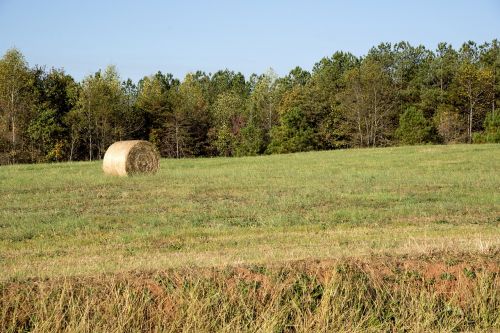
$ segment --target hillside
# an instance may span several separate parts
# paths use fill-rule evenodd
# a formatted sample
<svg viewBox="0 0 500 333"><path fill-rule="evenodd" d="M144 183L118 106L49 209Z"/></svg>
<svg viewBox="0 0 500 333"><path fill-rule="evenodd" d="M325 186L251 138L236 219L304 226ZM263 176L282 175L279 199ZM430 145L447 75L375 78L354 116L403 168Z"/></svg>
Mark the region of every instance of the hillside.
<svg viewBox="0 0 500 333"><path fill-rule="evenodd" d="M500 191L500 145L456 145L332 151L240 158L161 160L161 171L154 176L118 178L103 175L100 162L90 162L9 166L0 168L0 330L7 332L29 331L46 332L225 331L229 332L392 331L426 332L435 331L493 331L500 328Z"/></svg>
<svg viewBox="0 0 500 333"><path fill-rule="evenodd" d="M2 278L70 275L185 266L205 266L276 262L313 258L334 258L382 253L400 254L425 253L433 249L480 251L500 245L499 221L500 217L500 145L455 145L451 146L426 146L317 152L242 158L186 159L163 159L159 173L152 177L115 178L103 175L100 162L88 162L7 166L0 167L0 245Z"/></svg>

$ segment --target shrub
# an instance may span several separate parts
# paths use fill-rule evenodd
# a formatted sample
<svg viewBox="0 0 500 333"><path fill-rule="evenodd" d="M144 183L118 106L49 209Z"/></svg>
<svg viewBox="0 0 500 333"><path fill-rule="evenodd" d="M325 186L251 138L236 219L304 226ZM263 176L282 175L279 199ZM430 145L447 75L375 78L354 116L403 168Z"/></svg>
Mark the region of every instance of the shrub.
<svg viewBox="0 0 500 333"><path fill-rule="evenodd" d="M404 113L400 115L399 126L396 131L396 136L402 144L409 144L411 145L425 143L431 141L431 137L432 127L429 122L424 116L422 111L418 110L414 107L409 107Z"/></svg>

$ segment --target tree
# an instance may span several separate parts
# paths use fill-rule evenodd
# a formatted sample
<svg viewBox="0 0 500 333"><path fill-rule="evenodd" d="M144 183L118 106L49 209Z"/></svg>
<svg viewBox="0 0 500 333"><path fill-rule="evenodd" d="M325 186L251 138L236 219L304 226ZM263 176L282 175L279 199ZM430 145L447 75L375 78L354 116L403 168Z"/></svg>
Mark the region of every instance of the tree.
<svg viewBox="0 0 500 333"><path fill-rule="evenodd" d="M314 131L308 122L302 110L298 107L293 107L282 115L280 125L272 129L271 134L271 142L267 149L267 153L288 153L313 150L315 148L316 144L314 137Z"/></svg>
<svg viewBox="0 0 500 333"><path fill-rule="evenodd" d="M241 131L244 126L246 121L245 116L246 100L234 92L226 92L219 95L213 106L214 128L215 133L214 144L220 156L232 156L236 154L236 149L241 139Z"/></svg>
<svg viewBox="0 0 500 333"><path fill-rule="evenodd" d="M148 139L156 145L163 156L179 158L193 156L237 156L267 153L377 146L434 142L448 143L498 141L498 107L500 103L500 47L497 40L477 46L473 41L465 42L457 52L450 44L440 43L435 51L429 51L423 45L413 46L407 42L383 43L370 49L367 55L359 58L349 53L338 52L317 62L311 72L295 66L286 76L279 77L271 70L261 75L253 74L246 81L243 74L226 69L210 74L200 71L188 74L181 82L169 74L158 73L143 78L136 84L129 79L122 83L115 68L111 66L85 78L79 84L61 70L38 67L30 68L18 50L9 50L0 61L0 164L18 162L94 159L101 158L108 145L114 141L133 138Z"/></svg>
<svg viewBox="0 0 500 333"><path fill-rule="evenodd" d="M493 87L491 99L491 112L489 115L490 119L496 119L498 111L497 109L500 105L500 42L496 39L489 43L485 43L480 46L480 64L486 68L492 69L493 79Z"/></svg>
<svg viewBox="0 0 500 333"><path fill-rule="evenodd" d="M164 125L167 114L172 108L168 93L172 86L167 78L159 71L157 74L143 78L139 84L135 106L140 110L141 110L144 117L145 127L145 134L146 138L158 138L157 134L161 130ZM156 140L150 140L161 150L161 143Z"/></svg>
<svg viewBox="0 0 500 333"><path fill-rule="evenodd" d="M235 156L252 156L257 155L263 152L265 145L264 136L264 130L255 123L255 121L250 118L245 126L241 128L240 135L240 139L235 149Z"/></svg>
<svg viewBox="0 0 500 333"><path fill-rule="evenodd" d="M68 149L68 143L67 139L68 133L64 118L67 113L75 106L78 95L78 87L73 78L62 70L56 69L52 69L48 72L40 68L33 69L35 102L33 115L29 125L28 131L32 146L36 147L36 153L41 156L36 160L53 161L59 161L65 159Z"/></svg>
<svg viewBox="0 0 500 333"><path fill-rule="evenodd" d="M447 143L454 143L463 142L464 138L465 138L466 126L459 111L451 105L447 104L440 104L433 118L435 126L437 130L439 136L442 142Z"/></svg>
<svg viewBox="0 0 500 333"><path fill-rule="evenodd" d="M446 43L439 43L436 51L437 55L433 64L433 75L436 79L440 94L439 95L440 98L439 103L444 103L447 99L446 93L452 83L458 67L458 54L452 47Z"/></svg>
<svg viewBox="0 0 500 333"><path fill-rule="evenodd" d="M113 142L127 137L128 133L123 125L124 113L127 108L124 107L125 100L118 73L114 66L108 66L104 72L99 71L94 75L89 76L84 79L81 88L80 94L76 106L72 111L80 114L68 117L68 119L83 121L85 123L75 127L82 129L85 133L81 135L86 137L86 141L89 160L102 157L107 147Z"/></svg>
<svg viewBox="0 0 500 333"><path fill-rule="evenodd" d="M437 50L433 53L429 55L417 74L420 86L419 91L419 102L414 104L422 111L426 119L433 119L442 118L437 116L438 109L455 109L454 104L452 84L458 67L458 53L449 45L445 43L439 43ZM436 130L440 123L430 122L433 127L433 131ZM439 136L435 136L432 140L437 140Z"/></svg>
<svg viewBox="0 0 500 333"><path fill-rule="evenodd" d="M393 55L394 61L392 74L392 78L397 90L397 96L399 107L399 113L403 113L407 108L420 102L420 93L425 79L428 74L432 52L428 51L425 47L421 45L414 47L407 42L401 42L394 45Z"/></svg>
<svg viewBox="0 0 500 333"><path fill-rule="evenodd" d="M131 79L127 79L126 81L122 82L122 89L125 100L124 101L124 117L122 120L122 125L124 128L124 132L128 133L127 136L144 139L147 138L147 132L148 130L146 126L145 115L143 111L137 106L137 102L139 91L137 85L133 83Z"/></svg>
<svg viewBox="0 0 500 333"><path fill-rule="evenodd" d="M83 156L78 156L80 150L78 149L81 143L84 134L85 126L86 119L84 118L84 114L80 108L74 108L63 117L63 121L67 129L69 136L69 153L68 160L71 161L85 158Z"/></svg>
<svg viewBox="0 0 500 333"><path fill-rule="evenodd" d="M179 158L182 157L199 156L206 155L209 149L208 137L208 133L210 126L210 115L208 111L208 106L205 97L202 84L196 74L187 74L183 82L169 91L169 95L172 105L172 109L167 113L164 126L164 139L165 147L168 147L166 153L170 156Z"/></svg>
<svg viewBox="0 0 500 333"><path fill-rule="evenodd" d="M324 58L314 66L312 76L304 90L305 98L305 102L301 107L308 117L312 127L314 128L315 134L316 149L334 149L348 146L347 145L345 126L342 126L342 122L340 108L339 93L344 90L345 84L343 77L347 71L359 66L359 59L350 53L336 52L329 58Z"/></svg>
<svg viewBox="0 0 500 333"><path fill-rule="evenodd" d="M259 144L258 152L262 152L269 143L271 130L278 122L278 102L281 98L282 90L279 88L286 89L279 85L283 82L278 82L276 73L272 69L256 78L254 85L248 100L247 113L248 124L249 128L245 130L245 138ZM257 150L252 149L250 155ZM257 145L253 145L255 149Z"/></svg>
<svg viewBox="0 0 500 333"><path fill-rule="evenodd" d="M428 120L424 116L423 112L414 107L409 107L404 113L400 115L399 122L399 126L395 132L396 136L402 144L414 145L429 142L431 139L431 134L432 128Z"/></svg>
<svg viewBox="0 0 500 333"><path fill-rule="evenodd" d="M482 135L482 139L484 142L495 143L500 143L500 113L496 112L496 113L491 112L493 113L489 113L486 117L484 126L485 128L484 132Z"/></svg>
<svg viewBox="0 0 500 333"><path fill-rule="evenodd" d="M360 147L364 147L377 146L389 144L395 125L395 120L396 110L395 105L396 97L394 91L394 87L390 77L379 63L369 59L365 59L362 63L360 67L349 70L344 76L345 86L345 90L339 93L339 99L341 103L341 110L347 126L349 126L349 133L352 145Z"/></svg>
<svg viewBox="0 0 500 333"><path fill-rule="evenodd" d="M2 136L10 136L10 163L16 162L18 153L23 150L21 138L25 131L29 120L32 100L31 89L31 76L29 70L28 65L20 51L16 49L9 49L0 61L0 115L2 122Z"/></svg>
<svg viewBox="0 0 500 333"><path fill-rule="evenodd" d="M307 71L302 69L301 67L297 66L289 72L289 74L284 78L284 82L291 88L297 86L297 85L304 86L307 84L311 77L311 74Z"/></svg>
<svg viewBox="0 0 500 333"><path fill-rule="evenodd" d="M213 104L220 94L230 91L242 97L247 97L249 92L249 85L246 83L244 75L239 72L237 73L226 69L218 71L211 76L209 85L208 90L208 100L209 104Z"/></svg>
<svg viewBox="0 0 500 333"><path fill-rule="evenodd" d="M493 81L494 77L490 68L480 68L475 64L468 62L464 62L459 68L454 82L456 87L457 94L459 97L464 99L466 108L464 108L464 112L467 113L467 120L468 126L467 130L468 142L472 143L472 134L476 124L482 125L482 122L476 122L474 117L485 109L486 105L489 105L493 96Z"/></svg>

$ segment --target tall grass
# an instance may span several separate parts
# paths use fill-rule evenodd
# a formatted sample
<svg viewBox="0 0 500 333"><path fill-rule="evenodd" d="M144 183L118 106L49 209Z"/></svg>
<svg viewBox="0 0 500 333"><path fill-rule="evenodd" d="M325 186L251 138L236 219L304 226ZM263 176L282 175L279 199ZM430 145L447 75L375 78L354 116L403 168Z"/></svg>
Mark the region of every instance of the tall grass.
<svg viewBox="0 0 500 333"><path fill-rule="evenodd" d="M306 261L283 265L250 266L141 272L131 272L124 274L6 282L0 286L0 330L4 332L30 331L37 332L238 332L326 332L339 331L348 332L387 331L410 332L490 330L500 329L500 284L498 252L474 257L466 254L410 258L385 257L366 260Z"/></svg>

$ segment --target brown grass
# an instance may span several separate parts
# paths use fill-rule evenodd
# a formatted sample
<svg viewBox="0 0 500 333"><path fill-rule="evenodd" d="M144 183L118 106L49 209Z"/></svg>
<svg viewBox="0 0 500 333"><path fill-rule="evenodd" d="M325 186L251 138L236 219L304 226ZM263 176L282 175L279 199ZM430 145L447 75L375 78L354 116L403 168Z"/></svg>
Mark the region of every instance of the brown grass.
<svg viewBox="0 0 500 333"><path fill-rule="evenodd" d="M127 273L80 277L10 281L0 285L0 331L70 332L179 332L183 331L272 332L346 331L351 332L410 331L415 332L493 330L500 329L500 298L499 251L493 251L488 254L441 253L416 257L374 257L366 259L347 259L299 262L261 266L243 266L212 268L187 268L163 271L132 271Z"/></svg>

